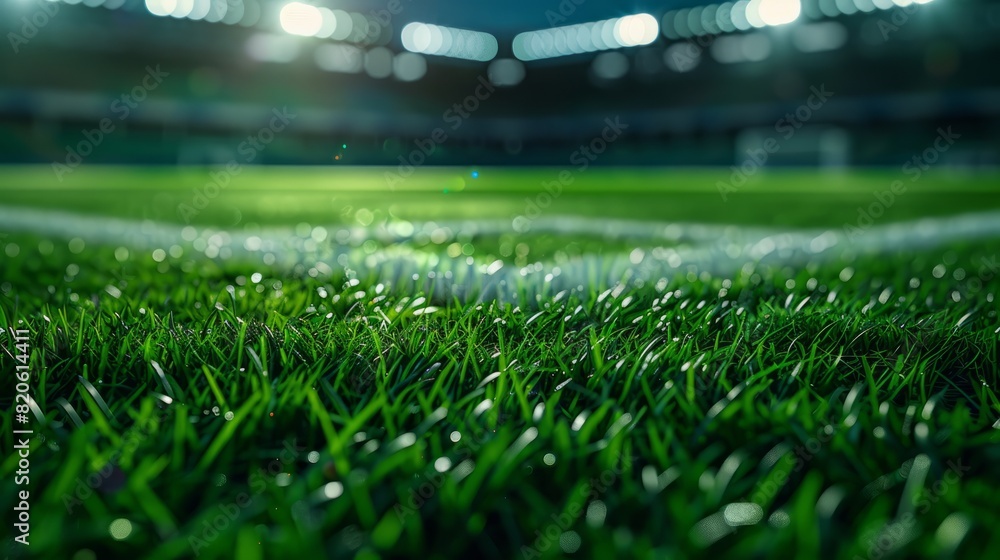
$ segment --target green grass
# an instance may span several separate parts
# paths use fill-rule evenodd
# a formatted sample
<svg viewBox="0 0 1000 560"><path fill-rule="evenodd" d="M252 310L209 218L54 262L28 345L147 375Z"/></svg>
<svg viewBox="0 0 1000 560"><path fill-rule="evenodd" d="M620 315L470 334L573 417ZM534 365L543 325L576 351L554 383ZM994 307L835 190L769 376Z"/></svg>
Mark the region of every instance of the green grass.
<svg viewBox="0 0 1000 560"><path fill-rule="evenodd" d="M848 249L804 265L763 264L639 285L594 280L564 290L530 275L504 299L476 298L489 281L473 277L464 298L433 284L401 280L448 269L448 259L389 274L379 267L312 275L299 263L210 258L180 239L181 255L154 262L148 245L115 255L127 242L90 241L71 252L65 239L19 230L0 240L0 247L18 246L2 263L0 328L24 321L31 333L35 438L31 456L32 557L65 559L90 549L97 557L204 558L367 557L801 557L806 558L991 557L1000 551L995 493L1000 455L998 382L1000 274L978 274L982 261L1000 256L1000 239L988 238L876 254ZM138 218L131 204L172 191L169 177L137 193L125 180L156 173L106 169L107 193L79 185L79 199L6 187L4 204ZM254 171L264 180L304 184L252 219L259 224L325 223L314 201L344 194L315 184L315 171ZM892 209L914 216L991 208L951 193L947 181L928 181ZM781 204L807 212L818 196L811 188L792 188L805 172L745 195L751 210ZM563 197L566 215L598 213L624 195L590 193ZM825 196L865 199L890 173L859 174L852 195L830 187ZM13 508L15 456L0 456L0 505ZM685 216L682 221L728 223L733 215L718 199ZM477 219L501 215L508 208L462 201L451 217ZM544 247L526 260L555 258L557 242L574 241L557 235L525 238ZM502 241L473 237L478 263L497 258ZM584 253L616 254L633 241L596 238ZM375 210L396 203L383 192L357 193L358 206ZM792 226L769 214L734 209L751 225ZM637 218L671 220L676 209L636 204ZM5 451L12 448L13 409L5 391L2 436ZM639 191L646 175L671 185L672 173L638 171L622 187ZM481 195L514 206L523 197L496 186ZM530 190L513 177L545 177L539 171L508 173L509 190ZM251 181L224 194L248 202L257 186ZM119 518L132 528L122 541L108 533ZM682 195L663 186L647 190L660 201ZM215 534L205 524L227 514L234 519ZM444 245L412 246L415 254L442 254ZM407 220L436 219L430 202ZM24 169L23 185L52 183ZM995 199L979 179L968 188ZM676 175L690 184L705 170ZM6 341L2 371L13 370ZM99 487L86 497L87 476Z"/></svg>

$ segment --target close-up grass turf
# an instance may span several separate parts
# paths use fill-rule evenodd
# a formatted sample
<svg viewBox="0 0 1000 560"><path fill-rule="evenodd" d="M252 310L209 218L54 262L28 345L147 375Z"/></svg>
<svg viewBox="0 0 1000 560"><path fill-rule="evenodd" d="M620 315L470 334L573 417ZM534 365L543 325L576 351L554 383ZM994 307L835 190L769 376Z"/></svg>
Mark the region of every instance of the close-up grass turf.
<svg viewBox="0 0 1000 560"><path fill-rule="evenodd" d="M31 396L31 555L40 558L260 558L314 557L609 558L786 557L809 558L991 558L1000 553L998 398L1000 241L989 217L998 205L995 175L935 176L917 182L856 239L842 231L899 173L874 170L825 180L808 171L759 176L724 203L714 182L727 179L726 170L591 172L551 203L529 230L514 231L510 221L558 170L481 171L457 192L438 189L462 171L430 170L407 183L411 191L389 193L380 170L339 171L340 180L323 184L311 170L254 170L220 194L190 226L174 213L207 174L109 168L83 169L60 187L38 167L2 170L0 327L30 332ZM0 504L14 508L17 455L0 456ZM4 389L1 440L6 451L15 445L12 391ZM986 217L975 235L955 236L946 219L969 213ZM581 218L589 232L543 228L549 215ZM806 252L783 246L780 231L823 242ZM463 231L462 220L505 220L507 229ZM8 337L1 355L5 377L14 369L16 346ZM612 236L595 217L636 228ZM919 235L892 237L893 223L909 223ZM406 222L403 242L379 234ZM729 225L713 240L698 224ZM709 240L726 258L697 253ZM258 192L256 182L290 189ZM31 222L43 210L60 220ZM656 236L673 223L677 236Z"/></svg>

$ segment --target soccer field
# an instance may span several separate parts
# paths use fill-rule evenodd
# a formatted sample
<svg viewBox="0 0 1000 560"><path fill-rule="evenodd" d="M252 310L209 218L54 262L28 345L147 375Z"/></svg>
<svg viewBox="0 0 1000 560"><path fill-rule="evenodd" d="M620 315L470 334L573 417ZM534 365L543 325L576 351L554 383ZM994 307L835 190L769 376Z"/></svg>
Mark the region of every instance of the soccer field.
<svg viewBox="0 0 1000 560"><path fill-rule="evenodd" d="M807 558L992 557L1000 553L1000 518L993 495L1000 481L998 366L1000 359L1000 173L932 169L919 175L895 169L844 171L768 170L734 182L732 169L424 168L389 188L385 168L241 168L238 174L195 168L81 167L57 181L49 166L0 168L0 327L27 334L23 349L8 340L0 356L5 374L21 363L31 368L31 550L38 558L278 558L301 553L322 557L472 557L495 558L785 556ZM16 402L9 392L2 397L5 446L18 445ZM0 458L3 480L13 480L19 467L15 453ZM20 500L6 484L0 501L14 509Z"/></svg>

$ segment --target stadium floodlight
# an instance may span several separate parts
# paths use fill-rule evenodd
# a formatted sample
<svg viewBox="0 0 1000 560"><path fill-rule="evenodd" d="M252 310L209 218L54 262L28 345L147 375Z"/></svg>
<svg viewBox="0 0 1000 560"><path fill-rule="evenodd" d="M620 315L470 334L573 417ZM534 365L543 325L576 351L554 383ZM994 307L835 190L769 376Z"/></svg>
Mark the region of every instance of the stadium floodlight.
<svg viewBox="0 0 1000 560"><path fill-rule="evenodd" d="M212 6L212 0L194 0L192 9L191 10L187 17L192 20L204 20L208 15Z"/></svg>
<svg viewBox="0 0 1000 560"><path fill-rule="evenodd" d="M659 27L656 18L649 14L640 14L623 17L617 20L614 27L615 37L621 46L625 47L640 46L652 43L655 39L659 32Z"/></svg>
<svg viewBox="0 0 1000 560"><path fill-rule="evenodd" d="M784 25L795 21L801 15L801 4L800 0L759 0L758 10L758 14L761 20L765 25L772 26Z"/></svg>
<svg viewBox="0 0 1000 560"><path fill-rule="evenodd" d="M750 23L747 16L748 12L749 0L739 0L732 6L730 16L732 22L735 30L741 31L745 31L749 30L753 27Z"/></svg>
<svg viewBox="0 0 1000 560"><path fill-rule="evenodd" d="M530 61L628 47L647 45L655 41L660 32L659 20L646 12L623 17L547 29L524 32L515 36L512 46L513 53L516 58L523 61Z"/></svg>
<svg viewBox="0 0 1000 560"><path fill-rule="evenodd" d="M702 18L703 8L698 6L689 9L686 15L687 27L693 35L702 35L706 32L702 24Z"/></svg>
<svg viewBox="0 0 1000 560"><path fill-rule="evenodd" d="M279 14L280 25L284 31L290 34L302 36L316 36L323 28L323 14L317 7L300 2L292 2L283 6Z"/></svg>
<svg viewBox="0 0 1000 560"><path fill-rule="evenodd" d="M749 0L745 8L745 17L752 28L760 28L767 27L760 15L760 6L763 0Z"/></svg>
<svg viewBox="0 0 1000 560"><path fill-rule="evenodd" d="M852 15L857 13L860 11L858 6L856 2L852 0L836 0L836 6L838 11L845 15Z"/></svg>
<svg viewBox="0 0 1000 560"><path fill-rule="evenodd" d="M178 2L177 0L145 0L145 4L148 11L154 16L165 17L171 15L176 10Z"/></svg>
<svg viewBox="0 0 1000 560"><path fill-rule="evenodd" d="M228 1L210 0L210 8L208 12L202 19L207 22L212 23L227 23L232 24L234 19L238 22L242 17L244 10L243 2L234 2L231 7Z"/></svg>
<svg viewBox="0 0 1000 560"><path fill-rule="evenodd" d="M418 22L412 22L403 27L401 34L401 39L404 49L414 53L486 62L495 58L498 52L498 43L495 37L488 33L463 29L453 28Z"/></svg>
<svg viewBox="0 0 1000 560"><path fill-rule="evenodd" d="M179 19L187 18L191 14L195 7L195 3L194 0L177 0L174 10L170 14L170 16Z"/></svg>
<svg viewBox="0 0 1000 560"><path fill-rule="evenodd" d="M719 6L716 13L716 26L720 32L732 32L736 30L736 28L732 18L732 11L733 3L727 2Z"/></svg>

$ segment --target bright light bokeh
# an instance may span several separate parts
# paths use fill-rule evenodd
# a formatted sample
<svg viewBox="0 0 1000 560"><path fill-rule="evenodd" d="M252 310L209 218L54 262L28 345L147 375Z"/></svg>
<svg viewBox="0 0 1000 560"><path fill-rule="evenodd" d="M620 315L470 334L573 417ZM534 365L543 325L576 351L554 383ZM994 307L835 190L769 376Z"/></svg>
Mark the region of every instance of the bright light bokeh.
<svg viewBox="0 0 1000 560"><path fill-rule="evenodd" d="M323 27L323 15L317 7L300 2L291 2L283 7L280 12L279 17L280 24L283 30L290 34L302 36L314 36L318 34Z"/></svg>
<svg viewBox="0 0 1000 560"><path fill-rule="evenodd" d="M177 7L177 0L145 0L145 4L148 11L153 15L163 17L169 16Z"/></svg>
<svg viewBox="0 0 1000 560"><path fill-rule="evenodd" d="M194 0L177 0L175 8L170 14L172 17L180 19L188 17L195 8L195 4Z"/></svg>
<svg viewBox="0 0 1000 560"><path fill-rule="evenodd" d="M496 57L500 46L494 36L488 33L469 30L452 28L418 22L413 22L404 26L401 32L401 41L405 49L414 53L447 57L478 61L489 61Z"/></svg>
<svg viewBox="0 0 1000 560"><path fill-rule="evenodd" d="M514 39L512 47L515 57L523 61L537 60L620 48L646 45L655 41L660 31L659 21L650 14L641 13L632 15L593 22L520 33Z"/></svg>
<svg viewBox="0 0 1000 560"><path fill-rule="evenodd" d="M800 0L759 0L758 12L759 16L765 25L774 26L787 24L796 20L801 15L801 4Z"/></svg>
<svg viewBox="0 0 1000 560"><path fill-rule="evenodd" d="M621 46L626 47L646 45L654 41L659 31L659 27L656 18L649 14L637 14L639 15L626 16L616 21L614 28L614 32L615 38Z"/></svg>
<svg viewBox="0 0 1000 560"><path fill-rule="evenodd" d="M760 16L760 6L763 0L750 0L745 9L745 17L752 28L762 28L766 26L763 20Z"/></svg>
<svg viewBox="0 0 1000 560"><path fill-rule="evenodd" d="M188 15L189 18L193 20L200 20L207 17L212 7L212 0L194 0L192 9Z"/></svg>

